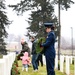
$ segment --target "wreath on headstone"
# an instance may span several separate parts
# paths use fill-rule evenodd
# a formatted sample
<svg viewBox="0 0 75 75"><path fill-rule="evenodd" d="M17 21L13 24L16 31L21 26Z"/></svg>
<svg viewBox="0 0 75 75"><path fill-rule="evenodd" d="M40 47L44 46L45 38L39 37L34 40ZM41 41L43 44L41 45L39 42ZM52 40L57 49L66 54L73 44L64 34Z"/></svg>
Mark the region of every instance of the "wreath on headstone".
<svg viewBox="0 0 75 75"><path fill-rule="evenodd" d="M11 71L11 75L20 75L20 71L18 69L18 62L16 58L14 62L15 63L13 63Z"/></svg>

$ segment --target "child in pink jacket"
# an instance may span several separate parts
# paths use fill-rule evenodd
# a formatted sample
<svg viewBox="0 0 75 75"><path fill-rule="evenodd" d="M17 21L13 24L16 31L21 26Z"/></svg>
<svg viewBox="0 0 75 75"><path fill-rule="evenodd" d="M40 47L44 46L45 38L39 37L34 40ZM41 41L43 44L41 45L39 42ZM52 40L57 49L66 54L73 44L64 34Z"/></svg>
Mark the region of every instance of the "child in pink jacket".
<svg viewBox="0 0 75 75"><path fill-rule="evenodd" d="M28 65L30 61L30 60L28 56L28 52L25 52L23 57L19 57L23 60L22 61L23 66L22 71L23 71L25 67L26 71L28 71Z"/></svg>

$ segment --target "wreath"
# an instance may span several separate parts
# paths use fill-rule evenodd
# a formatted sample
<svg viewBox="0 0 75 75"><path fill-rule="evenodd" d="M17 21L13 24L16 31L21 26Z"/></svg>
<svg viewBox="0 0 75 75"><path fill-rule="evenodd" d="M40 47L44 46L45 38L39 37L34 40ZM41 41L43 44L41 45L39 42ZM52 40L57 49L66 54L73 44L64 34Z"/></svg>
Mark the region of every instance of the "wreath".
<svg viewBox="0 0 75 75"><path fill-rule="evenodd" d="M39 38L36 42L35 47L36 45L36 53L38 53L42 52L44 48L40 45L45 42L45 38L43 37Z"/></svg>

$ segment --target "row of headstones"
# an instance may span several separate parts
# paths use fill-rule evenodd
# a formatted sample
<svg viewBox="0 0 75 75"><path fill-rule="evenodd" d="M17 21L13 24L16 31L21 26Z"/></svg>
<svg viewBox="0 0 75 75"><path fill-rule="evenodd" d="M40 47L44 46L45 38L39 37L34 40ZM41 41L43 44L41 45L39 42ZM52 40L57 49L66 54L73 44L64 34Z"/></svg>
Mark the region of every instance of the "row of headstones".
<svg viewBox="0 0 75 75"><path fill-rule="evenodd" d="M60 67L60 71L63 72L64 72L64 68L65 70L66 75L70 75L70 66L74 61L74 75L75 75L75 56L62 55L60 55L60 62L59 63ZM55 69L58 69L58 55L56 55L55 64ZM65 63L65 67L64 65ZM64 63L64 61L65 61L65 62Z"/></svg>
<svg viewBox="0 0 75 75"><path fill-rule="evenodd" d="M61 65L59 67L61 72L65 73L64 72L64 68L65 70L66 75L70 75L70 66L74 60L74 75L75 75L75 56L69 56L65 55L67 56L63 55L60 55L60 62L58 63L58 55L56 55L55 62L55 69L58 69L58 64ZM43 61L46 66L45 56L43 56ZM65 68L64 66L65 63Z"/></svg>
<svg viewBox="0 0 75 75"><path fill-rule="evenodd" d="M16 55L13 51L12 53L8 53L7 55L3 55L3 57L4 58L0 59L0 75L11 75L12 64L14 63Z"/></svg>

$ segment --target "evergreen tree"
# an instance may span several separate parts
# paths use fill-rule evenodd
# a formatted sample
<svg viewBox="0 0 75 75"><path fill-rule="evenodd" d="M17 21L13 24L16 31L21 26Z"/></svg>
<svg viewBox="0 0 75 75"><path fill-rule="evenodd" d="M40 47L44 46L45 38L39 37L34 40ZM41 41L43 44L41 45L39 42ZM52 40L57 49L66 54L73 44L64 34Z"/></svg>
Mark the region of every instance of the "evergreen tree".
<svg viewBox="0 0 75 75"><path fill-rule="evenodd" d="M4 11L6 8L5 3L4 5L4 0L2 1L0 1L0 51L4 49L5 49L6 42L5 44L4 39L6 36L7 38L7 32L5 28L6 27L10 24L10 22L7 17L6 12Z"/></svg>
<svg viewBox="0 0 75 75"><path fill-rule="evenodd" d="M58 26L57 22L58 24L56 16L52 14L51 15L52 11L50 8L49 11L46 7L46 10L43 12L41 9L36 11L32 12L31 17L28 19L31 21L28 21L30 25L27 29L28 29L30 34L32 31L35 35L36 33L36 37L42 37L46 35L45 28L43 24L45 22L53 22L58 28Z"/></svg>
<svg viewBox="0 0 75 75"><path fill-rule="evenodd" d="M52 5L57 4L60 2L61 7L64 9L65 7L66 11L69 7L70 9L70 5L75 3L71 0L21 0L20 2L15 5L10 5L8 6L13 7L13 10L15 10L21 14L22 13L28 10L31 10L37 8L38 9L41 5L42 7L45 2L50 4L54 4Z"/></svg>
<svg viewBox="0 0 75 75"><path fill-rule="evenodd" d="M15 4L17 5L9 5L11 8L12 6L14 11L15 9L18 13L19 14L17 15L22 14L26 11L31 10L32 12L31 17L30 17L28 22L30 25L28 28L29 32L28 35L32 34L31 33L31 32L35 34L39 37L40 36L44 36L42 35L46 33L43 32L44 27L43 24L45 22L53 22L56 28L55 32L56 30L56 34L58 37L58 33L59 29L57 17L54 15L54 5L59 3L60 1L60 5L62 9L66 9L66 11L69 7L70 9L70 4L73 3L71 4L75 3L71 0L21 0L20 3Z"/></svg>
<svg viewBox="0 0 75 75"><path fill-rule="evenodd" d="M52 3L55 4L61 3L60 4L60 6L62 10L66 9L66 10L71 7L71 4L74 4L74 1L70 0L53 0Z"/></svg>

